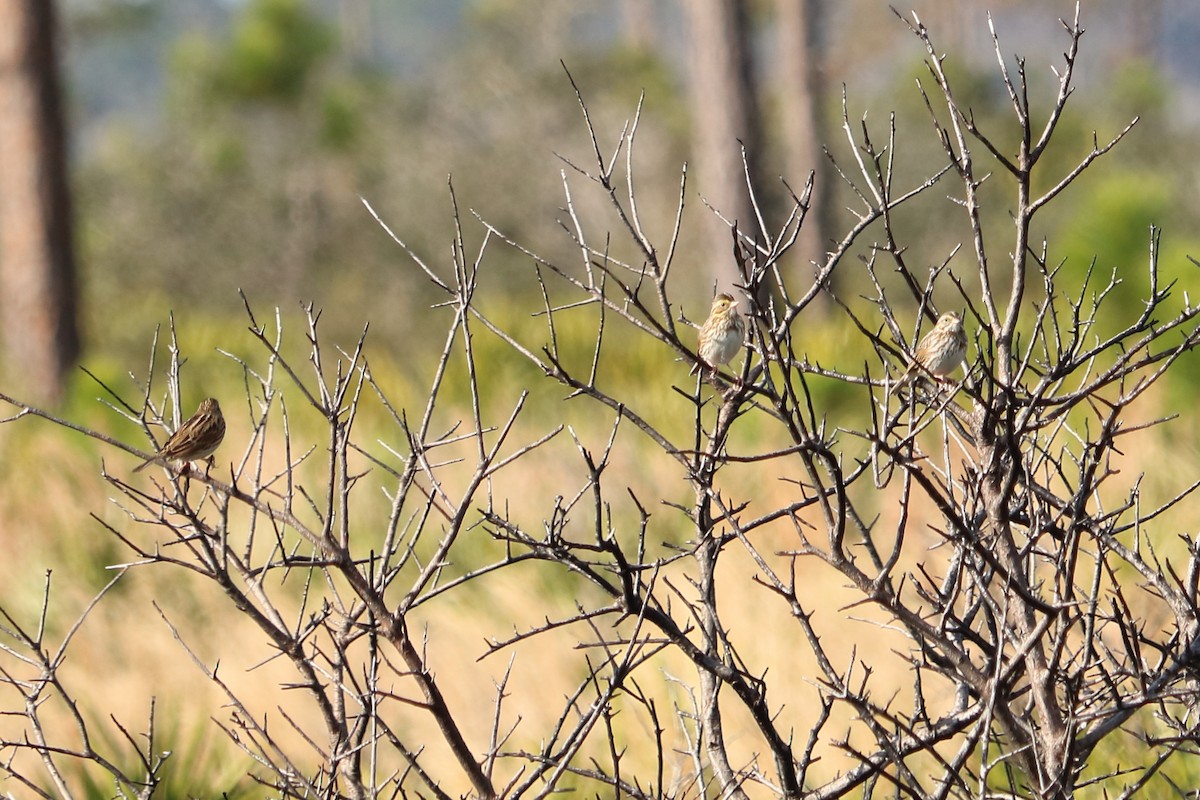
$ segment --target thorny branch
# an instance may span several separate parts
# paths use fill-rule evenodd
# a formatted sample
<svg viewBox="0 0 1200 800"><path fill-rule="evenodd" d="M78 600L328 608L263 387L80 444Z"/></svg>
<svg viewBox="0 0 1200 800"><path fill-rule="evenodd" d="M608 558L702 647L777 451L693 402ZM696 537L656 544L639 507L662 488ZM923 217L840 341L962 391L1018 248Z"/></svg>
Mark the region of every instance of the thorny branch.
<svg viewBox="0 0 1200 800"><path fill-rule="evenodd" d="M761 203L761 187L746 184L756 212L753 232L709 214L703 224L727 224L749 329L742 357L717 369L700 362L674 262L686 230L687 170L682 170L667 242L655 242L635 188L634 153L642 102L608 151L572 78L595 163L563 162L564 220L572 256L564 263L475 214L476 230L449 186L454 229L447 263L424 258L367 209L440 292L448 329L416 415L396 403L369 367L366 330L350 349L330 353L313 307L302 310L303 360L295 360L283 313L266 322L244 301L255 358L227 354L247 389L218 465L204 472L171 465L147 483L104 471L126 519L103 527L130 552L125 581L156 565L214 589L287 663L316 723L239 693L193 645L178 615L159 609L174 638L229 704L221 726L252 763L251 776L283 797L541 797L568 789L630 797L861 797L880 789L908 798L1069 797L1088 781L1122 781L1126 797L1149 785L1196 737L1195 670L1200 660L1200 542L1172 528L1200 480L1157 493L1125 474L1132 438L1170 420L1142 410L1165 376L1200 342L1199 309L1159 279L1160 231L1150 230L1146 294L1135 320L1111 324L1119 284L1055 267L1051 244L1030 242L1033 217L1118 146L1133 122L1057 174L1045 155L1071 102L1083 32L1076 10L1049 109L1031 104L1024 60L1011 67L990 31L1013 127L987 130L965 106L932 34L915 14L902 18L925 51L931 84L918 87L946 162L904 187L894 117L881 134L843 109L842 132L852 155L833 164L853 201L851 226L810 276L785 268L812 199L812 177L781 211ZM124 794L150 797L169 761L137 747L136 775L91 745L90 727L60 675L69 634L57 650L5 611L0 684L17 694L29 735L0 741L0 769L45 798L35 769L63 796L72 796L63 761L86 760L108 771ZM179 422L181 346L171 323L164 368L156 339L134 400L105 384L109 409L141 427L151 446ZM897 382L925 326L947 308L963 308L972 337L968 360L952 380ZM952 181L970 239L929 255L921 272L896 209L936 201L930 188ZM532 317L545 325L540 340L476 282L494 247L512 247L531 262ZM822 294L860 345L862 364L818 365L806 354L802 327ZM624 343L640 339L661 358L653 394L615 379ZM483 364L501 352L541 375L502 408ZM1141 737L1147 758L1123 777L1093 756L1118 733ZM2 394L19 411L4 422L37 416L143 458L149 453ZM81 745L54 744L43 721L51 687L80 732ZM484 629L475 663L447 663L448 641ZM598 226L575 202L591 189L610 206L617 232ZM985 179L1009 190L1004 228L983 205ZM570 673L559 697L521 681L530 663L547 687ZM516 585L538 610L523 616L503 587ZM778 656L755 640L777 636L789 647ZM613 237L625 237L634 258L614 257ZM800 673L811 692L801 696L786 677ZM1171 620L1159 630L1141 623L1148 614Z"/></svg>

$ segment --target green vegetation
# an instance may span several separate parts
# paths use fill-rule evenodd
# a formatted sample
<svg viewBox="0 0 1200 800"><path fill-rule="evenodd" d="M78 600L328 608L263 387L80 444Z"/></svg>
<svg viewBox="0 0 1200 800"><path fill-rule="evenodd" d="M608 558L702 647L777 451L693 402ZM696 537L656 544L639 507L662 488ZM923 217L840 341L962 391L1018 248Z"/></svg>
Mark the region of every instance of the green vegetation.
<svg viewBox="0 0 1200 800"><path fill-rule="evenodd" d="M365 196L420 255L442 271L454 236L445 172L452 172L469 263L486 238L471 211L568 269L579 264L579 250L563 230L562 169L576 186L585 181L553 156L585 160L589 149L572 91L557 61L565 53L600 130L614 136L646 91L637 161L640 201L657 241L667 241L689 132L682 84L662 54L573 37L580 12L521 2L476 2L435 74L397 78L354 53L332 25L301 0L249 0L227 36L193 33L173 44L167 108L153 131L120 120L103 130L77 169L89 371L132 402L138 397L128 373L144 373L151 332L173 308L187 359L183 372L185 415L204 394L221 397L231 426L216 469L241 456L250 435L242 368L218 350L261 364L236 288L244 289L260 320L272 321L275 305L292 331L300 302L322 307L325 339L350 349L365 323L371 375L410 421L422 408L453 311L433 306L445 299L371 219L358 199ZM201 676L151 612L131 631L122 608L147 609L159 597L189 620L189 643L205 657L240 634L227 598L202 582L137 567L86 625L81 657L67 666L87 700L144 708L149 692L159 693L160 747L172 750L164 797L267 797L243 777L247 765L209 720L229 717L220 697L185 705ZM1098 334L1111 333L1141 311L1150 224L1166 226L1160 262L1181 306L1200 246L1191 229L1187 171L1170 169L1191 142L1187 132L1165 131L1152 142L1135 130L1130 157L1084 179L1039 219L1033 247L1048 239L1047 263L1070 296L1088 279L1098 293L1114 273L1120 280ZM35 619L45 569L55 570L54 609L79 609L129 555L100 526L128 522L95 478L98 468L127 479L134 458L34 423L5 426L0 439L1 519L24 522L32 535L16 535L2 576L14 594L6 607ZM684 393L695 391L695 380L670 348L619 323L606 326L598 381L686 449L694 425ZM533 353L551 344L536 279L532 259L491 238L483 262L484 310ZM389 516L384 465L398 469L399 434L383 404L370 397L356 423L362 504L353 508L354 536L373 542ZM951 198L897 212L897 231L922 246L907 255L917 275L965 244L950 266L970 294L978 291L961 214ZM526 571L517 607L497 602L492 577L468 585L449 601L463 619L529 623L581 593L579 584L550 570ZM526 388L544 389L542 374L478 323L471 343L486 424L503 423ZM1151 67L1138 67L1113 87L1091 87L1082 103L1102 145L1136 113L1159 114L1173 99ZM927 131L929 115L911 83L925 69L915 65L882 90L895 100L902 144L896 189L905 192L945 160ZM801 352L813 363L853 375L882 368L843 313L812 310L795 326ZM602 446L613 426L613 414L561 391L534 391L517 426L523 442L561 423L589 447ZM667 502L690 502L681 470L626 423L619 434L624 453L605 476L617 488L648 481ZM551 497L581 469L575 445L565 433L510 478L526 492ZM143 433L97 401L106 391L80 374L61 415L146 449ZM696 232L712 220L690 193L675 275L688 319L702 319L707 291L687 268L703 257ZM812 378L812 402L832 429L868 422L865 390L839 380ZM1194 472L1200 440L1187 424L1165 427L1157 445L1122 456L1128 482L1166 457ZM586 374L599 317L595 304L556 314L555 331L561 361ZM295 389L283 390L296 447L319 454L296 475L320 486L326 429ZM473 391L458 339L435 423L445 429L468 419ZM964 104L988 125L1011 112L994 77L956 73ZM790 474L764 486L761 475L733 464L721 478L764 505L796 491ZM506 549L477 526L446 568L451 577L493 561ZM1047 174L1062 174L1091 148L1091 133L1069 115ZM871 289L860 266L848 261L834 289L872 327ZM157 682L88 685L88 667L101 657L129 670L151 661ZM1200 369L1175 369L1148 406L1189 408ZM738 424L730 453L774 450L771 421L753 415ZM652 547L665 551L685 543L676 509L652 508ZM988 202L992 254L1001 253L1012 223L1003 202ZM1145 754L1111 741L1093 757L1098 775ZM631 502L605 509L623 542L636 535L638 519ZM278 655L257 643L223 668L240 675ZM80 779L94 798L112 796L112 786L90 771ZM936 303L958 309L964 302L943 277ZM859 510L885 512L893 498L882 492L863 501ZM1159 525L1191 529L1182 507L1160 518ZM292 364L307 366L301 335L286 344ZM1196 785L1182 759L1169 772L1178 785ZM838 438L847 464L860 454L856 439ZM53 615L48 635L63 636L72 619ZM998 175L982 188L993 200L1005 190ZM298 579L283 592L296 600L308 590ZM1146 495L1173 490L1150 475ZM627 242L616 241L614 256L637 258ZM903 308L900 325L911 332L916 309ZM854 106L881 107L879 97L853 97ZM568 532L585 541L590 533L581 519ZM585 214L603 208L576 195ZM124 741L105 727L112 750ZM1082 408L1066 422L1086 424ZM1027 301L1040 300L1040 280Z"/></svg>

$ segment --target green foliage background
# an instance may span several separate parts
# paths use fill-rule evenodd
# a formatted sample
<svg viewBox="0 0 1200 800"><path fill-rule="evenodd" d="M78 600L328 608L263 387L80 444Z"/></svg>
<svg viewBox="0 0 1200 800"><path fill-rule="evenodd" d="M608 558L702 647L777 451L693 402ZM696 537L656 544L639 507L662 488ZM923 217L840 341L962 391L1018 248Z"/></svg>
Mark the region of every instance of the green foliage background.
<svg viewBox="0 0 1200 800"><path fill-rule="evenodd" d="M114 118L99 125L75 160L87 367L111 385L130 389L125 376L145 364L149 336L173 308L189 353L185 405L205 394L239 396L241 376L215 348L237 349L246 321L236 289L243 288L259 311L278 305L290 316L302 301L324 309L323 325L333 341L349 345L368 321L371 367L402 406L420 400L446 328L431 304L442 299L366 212L358 198L366 198L418 253L443 263L453 235L449 174L465 219L474 212L548 257L569 264L578 253L560 227L563 156L586 165L591 148L560 58L576 78L608 147L645 94L635 162L641 207L658 242L669 236L681 167L690 157L687 87L672 52L639 49L611 37L580 34L607 5L599 0L551 4L485 0L470 2L460 29L427 73L397 72L353 49L331 19L303 0L248 0L228 31L192 30L170 44L163 108L156 119ZM1046 210L1036 231L1066 287L1081 286L1093 265L1098 280L1116 272L1121 306L1132 316L1145 292L1149 225L1164 227L1161 271L1188 291L1196 273L1186 254L1200 254L1194 223L1200 204L1189 129L1176 120L1171 84L1149 63L1127 63L1112 81L1091 81L1073 99L1052 157L1064 174L1092 147L1092 127L1103 144L1137 114L1143 119L1115 155ZM71 497L73 509L105 506L92 478L103 453L77 436L48 445L44 426L12 426L0 440L0 484L28 487L3 499L4 519L38 519L37 533L13 552L14 563L53 563L78 582L66 605L103 586L122 554L64 506L47 511L44 497ZM878 135L888 110L896 111L898 179L912 186L945 163L913 79L926 79L925 67L916 61L901 65L875 88L847 87L853 123L865 112ZM622 350L621 367L603 376L641 406L669 415L669 383L686 383L685 370L652 342L614 332L607 346ZM484 286L495 294L511 293L509 326L535 346L546 339L542 323L521 310L540 306L529 258L493 245L486 258ZM900 213L898 220L914 264L935 265L967 238L960 213L950 200ZM163 732L190 773L209 776L208 794L193 783L171 787L165 796L267 796L243 785L239 769L214 768L208 740L184 721L171 720ZM838 313L805 322L804 341L811 360L855 371L873 355L853 352L851 328ZM492 402L499 408L539 377L485 333L475 343ZM702 317L708 288L691 279L685 264L716 255L701 251L701 227L718 224L694 195L689 197L678 276L687 315ZM964 64L951 74L982 126L993 128L1012 112L993 70L973 72ZM80 376L62 414L134 442L139 433L96 402L97 386ZM155 15L155 4L118 4L110 16L75 20L74 37L117 37L135 34ZM825 138L835 159L848 164L838 91L828 91ZM1164 406L1187 406L1199 374L1193 365L1173 372ZM17 596L31 614L38 606L41 572L13 568ZM1005 242L1009 226L1002 187L996 184L986 225L994 243ZM860 310L861 274L838 275L835 289ZM562 342L591 341L591 323L581 315L575 328L559 329ZM953 266L970 286L975 268L964 250ZM601 203L580 197L580 213L606 220ZM455 375L446 388L466 405L467 381ZM854 397L823 395L829 409L850 406ZM554 400L539 394L540 414L560 414ZM478 227L467 230L468 253L483 240ZM840 211L854 200L843 190L834 203ZM96 779L94 797L112 793ZM957 304L944 290L938 301ZM568 357L589 358L583 347ZM54 469L30 471L38 461Z"/></svg>
<svg viewBox="0 0 1200 800"><path fill-rule="evenodd" d="M350 338L368 320L377 339L396 343L400 353L431 346L441 334L424 323L427 307L440 299L360 205L362 196L423 255L444 253L452 237L449 175L465 218L475 213L547 257L569 263L577 256L563 230L562 156L586 166L591 150L561 59L580 83L600 135L612 140L645 94L635 160L641 209L659 240L669 234L680 170L689 157L688 98L679 60L668 48L641 49L610 33L613 5L603 1L539 4L477 0L465 4L463 18L431 70L399 72L346 41L336 21L305 0L251 0L239 8L228 31L187 31L169 47L165 110L155 124L117 118L101 126L77 168L89 356L129 358L144 343L148 328L170 308L221 325L240 316L239 287L256 301L291 308L308 301L323 309L326 328ZM1195 174L1187 159L1188 131L1176 127L1170 83L1148 62L1126 61L1110 81L1094 80L1078 90L1049 157L1061 166L1042 174L1064 174L1092 147L1093 126L1102 145L1138 114L1142 119L1114 159L1082 180L1042 216L1034 241L1048 240L1050 263L1062 263L1062 284L1080 286L1094 261L1097 275L1117 273L1130 300L1144 292L1150 223L1164 228L1163 274L1188 279L1192 268L1182 255L1199 251L1189 222L1196 214ZM877 140L886 134L879 110L896 111L898 178L914 186L944 162L915 82L928 79L924 65L915 60L874 89L848 86L850 120L867 112ZM901 234L922 246L912 263L934 265L967 240L963 220L949 197L936 214L925 205L898 214ZM983 128L1010 131L1011 106L993 68L951 55L951 78ZM682 241L681 296L703 303L704 286L686 279L688 263L726 255L701 252L701 227L719 223L690 197ZM537 295L529 260L505 248L491 248L485 267L514 292ZM841 164L852 163L842 135L839 93L827 90L825 142ZM1009 238L1004 185L984 185L999 201L986 204L993 243ZM1030 70L1035 108L1053 95L1053 78ZM834 284L849 299L861 292L862 276L844 269ZM975 271L965 250L951 266L970 286ZM835 207L853 207L853 196L842 186ZM768 141L768 174L782 154ZM111 324L113 307L122 309L120 325ZM584 201L581 214L604 213ZM769 30L770 14L759 13L759 24ZM846 324L834 314L822 325ZM798 187L804 176L785 176Z"/></svg>

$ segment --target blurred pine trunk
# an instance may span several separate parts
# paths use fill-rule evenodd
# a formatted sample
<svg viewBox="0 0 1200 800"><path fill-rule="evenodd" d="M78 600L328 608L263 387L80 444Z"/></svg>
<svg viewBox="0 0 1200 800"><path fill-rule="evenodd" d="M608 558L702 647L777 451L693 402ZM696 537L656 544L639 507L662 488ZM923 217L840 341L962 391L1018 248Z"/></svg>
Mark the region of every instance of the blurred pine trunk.
<svg viewBox="0 0 1200 800"><path fill-rule="evenodd" d="M745 148L754 186L767 186L756 173L761 150L762 125L751 61L750 28L745 0L683 0L689 31L689 65L693 114L693 140L696 150L696 185L701 196L730 222L736 222L743 233L753 236L758 226L747 188L747 178L739 141ZM740 280L731 254L729 231L705 212L702 226L710 238L709 259L695 267L706 272L695 277L718 283L724 290Z"/></svg>
<svg viewBox="0 0 1200 800"><path fill-rule="evenodd" d="M79 353L79 338L75 316L74 256L71 235L71 212L66 170L66 146L56 51L56 12L54 0L0 0L0 301L6 374L19 390L51 403L61 398L66 373Z"/></svg>
<svg viewBox="0 0 1200 800"><path fill-rule="evenodd" d="M830 200L833 179L821 142L823 98L825 91L819 16L820 0L776 0L775 6L778 61L776 68L780 90L780 118L785 174L795 192L800 193L810 173L815 173L810 208L801 231L796 250L806 274L814 269L809 262L823 264L833 236L833 207Z"/></svg>

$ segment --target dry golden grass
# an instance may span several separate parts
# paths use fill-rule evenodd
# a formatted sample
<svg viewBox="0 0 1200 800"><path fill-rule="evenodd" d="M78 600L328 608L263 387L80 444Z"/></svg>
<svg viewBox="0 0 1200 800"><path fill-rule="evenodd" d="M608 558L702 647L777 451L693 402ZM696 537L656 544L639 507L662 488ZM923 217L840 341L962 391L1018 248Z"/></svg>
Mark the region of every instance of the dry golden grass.
<svg viewBox="0 0 1200 800"><path fill-rule="evenodd" d="M98 608L72 644L63 676L94 724L105 725L110 713L132 730L142 726L152 696L178 732L205 726L224 763L245 764L209 720L230 721L226 699L191 662L152 606L157 603L197 653L248 703L249 709L303 760L313 754L282 717L283 713L311 732L321 728L304 691L280 689L296 676L217 588L176 569L136 566ZM547 634L486 657L487 642L605 601L595 589L556 565L526 564L494 573L416 610L408 625L427 645L428 661L475 752L482 754L491 735L496 689L512 659L500 729L519 723L504 750L535 750L586 673L593 633L580 626ZM42 423L0 427L0 461L6 491L0 495L0 530L8 556L0 565L4 607L30 627L36 618L45 570L54 570L49 642L58 642L66 626L112 573L105 568L129 557L89 514L140 537L156 537L154 528L136 529L112 502L98 472L101 456L112 472L123 475L133 461ZM853 605L860 597L838 574L815 558L794 560L784 553L798 546L794 527L786 520L755 532L754 544L783 576L795 569L800 596L834 663L860 680L869 667L872 698L906 714L912 703L911 643L873 607ZM736 542L723 554L718 604L724 624L752 673L766 676L769 702L800 749L813 721L819 692L812 654L786 606L755 580L757 568ZM616 534L631 543L637 520L627 486L651 512L649 557L664 556L689 544L689 521L663 501L688 504L693 496L678 465L625 424L604 481ZM572 497L587 481L575 446L566 433L498 475L491 489L531 531L538 531L556 496ZM1178 422L1169 433L1145 432L1126 451L1108 493L1114 502L1145 473L1141 491L1146 504L1179 488L1200 464L1191 435L1180 442ZM693 710L684 685L695 685L695 669L675 651L666 651L640 670L638 683L655 701L666 729L667 781L689 775L688 740L673 709ZM612 426L612 415L581 399L566 402L536 398L537 408L517 425L510 450L560 424L569 425L586 447L601 451ZM796 496L800 465L769 461L767 465L730 465L719 483L731 502L751 499L748 516L786 504ZM426 749L426 762L452 794L464 791L430 716L400 703L392 708L406 739ZM625 699L615 721L618 741L628 746L626 770L645 773L654 762L653 733L642 710ZM691 419L685 399L653 386L633 391L642 410L688 448ZM757 760L768 775L772 771L750 719L731 697L724 697L727 744L737 765ZM369 543L378 533L389 507L378 488L389 483L377 469L358 490L354 535ZM901 568L945 559L930 510L916 506ZM498 557L503 549L481 528L474 528L457 544L444 580ZM851 763L832 742L850 731L852 719L835 714L818 749L820 775L830 777ZM1174 533L1191 530L1190 503L1154 521L1145 532L1165 554L1179 551ZM401 441L377 407L363 413L357 439L373 453L388 458L376 440ZM731 452L774 450L770 425L749 418L736 427ZM236 458L250 434L242 415L233 412L221 460ZM880 513L879 530L890 530L898 502L891 485L865 501ZM516 397L516 386L487 396L488 423L502 422ZM567 534L586 540L594 531L590 500L575 510ZM660 575L687 596L692 561L682 558ZM79 741L63 713L56 713L50 734L69 746ZM201 793L245 785L232 771L192 790ZM444 471L444 485L454 497L471 469L469 464ZM297 412L293 429L322 448L320 430ZM1144 594L1146 625L1153 630L1171 622ZM436 429L468 416L459 406L440 413ZM4 735L20 735L20 717L4 718ZM519 764L511 760L497 769L501 785ZM664 377L686 387L682 364ZM600 738L584 752L607 758ZM393 690L411 697L413 688L399 678ZM17 711L11 691L0 702L2 710ZM298 575L281 596L298 597ZM402 386L398 394L419 397L419 387ZM598 631L608 639L617 635L603 620ZM1137 412L1146 419L1161 411L1148 405ZM749 787L754 796L769 796L763 788ZM305 474L319 481L315 463ZM868 745L856 732L852 744Z"/></svg>

